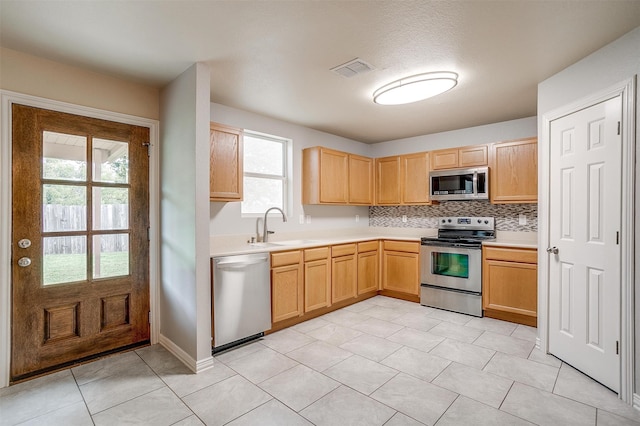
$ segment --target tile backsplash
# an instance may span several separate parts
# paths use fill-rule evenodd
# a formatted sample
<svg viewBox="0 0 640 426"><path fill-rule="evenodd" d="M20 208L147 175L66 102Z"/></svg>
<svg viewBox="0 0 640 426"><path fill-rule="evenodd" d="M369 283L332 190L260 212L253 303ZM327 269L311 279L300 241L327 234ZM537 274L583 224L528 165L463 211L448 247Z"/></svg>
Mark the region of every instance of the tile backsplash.
<svg viewBox="0 0 640 426"><path fill-rule="evenodd" d="M537 232L537 204L491 204L487 201L446 201L438 205L428 206L373 206L369 208L369 226L376 227L432 228L438 228L438 218L445 216L480 216L495 217L496 230L501 231L524 232ZM519 217L522 213L526 218L526 225L519 225ZM406 216L407 222L402 221L402 216Z"/></svg>

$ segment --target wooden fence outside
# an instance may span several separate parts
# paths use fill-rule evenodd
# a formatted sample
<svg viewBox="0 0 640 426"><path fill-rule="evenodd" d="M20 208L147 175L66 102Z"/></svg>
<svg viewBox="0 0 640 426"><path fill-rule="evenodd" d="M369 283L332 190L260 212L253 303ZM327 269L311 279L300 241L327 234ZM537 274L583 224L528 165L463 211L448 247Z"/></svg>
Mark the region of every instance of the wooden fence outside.
<svg viewBox="0 0 640 426"><path fill-rule="evenodd" d="M87 210L86 206L46 204L43 208L43 231L48 232L56 232L86 230L87 216ZM94 217L100 221L95 223L93 227L103 230L128 230L128 217L129 213L127 204L109 204L101 206L99 219L95 214ZM63 237L48 237L43 239L43 246L44 254L74 254L87 252L87 242L85 236L65 236ZM94 236L95 244L93 251L108 252L129 251L128 233L114 234Z"/></svg>

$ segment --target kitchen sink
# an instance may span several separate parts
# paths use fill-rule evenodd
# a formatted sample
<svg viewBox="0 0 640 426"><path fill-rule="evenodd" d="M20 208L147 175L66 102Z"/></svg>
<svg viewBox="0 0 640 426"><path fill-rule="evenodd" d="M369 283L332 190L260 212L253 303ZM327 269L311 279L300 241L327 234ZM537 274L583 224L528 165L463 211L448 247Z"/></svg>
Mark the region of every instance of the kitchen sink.
<svg viewBox="0 0 640 426"><path fill-rule="evenodd" d="M257 248L264 247L272 247L273 245L273 243L266 242L255 242L253 243L249 243L250 246L255 247L259 247Z"/></svg>
<svg viewBox="0 0 640 426"><path fill-rule="evenodd" d="M293 246L311 244L319 243L319 240L299 239L297 240L293 240L277 241L271 242L266 244L280 245L285 246Z"/></svg>

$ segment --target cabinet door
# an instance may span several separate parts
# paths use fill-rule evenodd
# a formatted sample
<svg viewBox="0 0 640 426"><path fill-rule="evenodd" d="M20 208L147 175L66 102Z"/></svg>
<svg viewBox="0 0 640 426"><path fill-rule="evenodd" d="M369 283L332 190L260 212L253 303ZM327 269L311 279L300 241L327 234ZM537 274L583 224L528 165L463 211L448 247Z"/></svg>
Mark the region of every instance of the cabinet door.
<svg viewBox="0 0 640 426"><path fill-rule="evenodd" d="M272 268L271 276L272 294L272 323L302 315L303 311L303 290L302 281L303 279L302 268L300 264L291 265Z"/></svg>
<svg viewBox="0 0 640 426"><path fill-rule="evenodd" d="M373 205L374 171L373 162L372 158L363 157L355 155L349 155L349 204Z"/></svg>
<svg viewBox="0 0 640 426"><path fill-rule="evenodd" d="M486 166L488 163L488 150L486 145L478 145L476 146L465 147L459 149L459 161L458 163L459 167L469 167Z"/></svg>
<svg viewBox="0 0 640 426"><path fill-rule="evenodd" d="M430 204L429 191L429 152L423 152L401 156L402 195L402 204L410 204L414 205L421 204Z"/></svg>
<svg viewBox="0 0 640 426"><path fill-rule="evenodd" d="M242 140L243 134L242 130L211 123L210 128L210 201L242 201L242 184L243 180L242 153Z"/></svg>
<svg viewBox="0 0 640 426"><path fill-rule="evenodd" d="M433 151L431 153L431 169L436 170L454 168L458 167L459 161L458 157L459 153L457 147L452 149L448 149Z"/></svg>
<svg viewBox="0 0 640 426"><path fill-rule="evenodd" d="M497 143L491 145L489 164L491 169L491 189L490 193L491 203L497 204L512 203L537 203L538 170L537 163L538 158L536 137L522 140Z"/></svg>
<svg viewBox="0 0 640 426"><path fill-rule="evenodd" d="M348 154L343 152L322 148L320 152L320 203L335 203L346 204L348 201Z"/></svg>
<svg viewBox="0 0 640 426"><path fill-rule="evenodd" d="M349 256L344 256L332 258L331 272L332 280L332 303L336 303L340 301L355 297L357 296L357 278L356 255L347 255Z"/></svg>
<svg viewBox="0 0 640 426"><path fill-rule="evenodd" d="M383 289L396 291L414 295L419 295L419 253L398 252L385 250L383 253L383 270L382 285Z"/></svg>
<svg viewBox="0 0 640 426"><path fill-rule="evenodd" d="M381 205L398 205L401 203L400 182L400 156L377 158L376 161L376 204Z"/></svg>
<svg viewBox="0 0 640 426"><path fill-rule="evenodd" d="M357 294L361 296L361 294L378 290L378 273L379 269L378 258L378 250L373 251L358 253L357 287Z"/></svg>
<svg viewBox="0 0 640 426"><path fill-rule="evenodd" d="M483 270L483 309L489 309L523 315L536 318L537 314L537 265L533 264L493 260L489 259L484 261Z"/></svg>
<svg viewBox="0 0 640 426"><path fill-rule="evenodd" d="M320 308L331 306L331 285L329 267L329 259L324 259L309 262L305 262L304 267L304 313Z"/></svg>

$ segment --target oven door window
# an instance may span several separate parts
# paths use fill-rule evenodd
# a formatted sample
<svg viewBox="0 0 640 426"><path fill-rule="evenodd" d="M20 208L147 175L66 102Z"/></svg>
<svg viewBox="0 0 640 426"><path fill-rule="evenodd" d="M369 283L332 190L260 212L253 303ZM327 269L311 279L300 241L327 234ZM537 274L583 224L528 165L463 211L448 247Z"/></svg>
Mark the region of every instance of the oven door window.
<svg viewBox="0 0 640 426"><path fill-rule="evenodd" d="M450 277L462 278L469 279L469 255L464 254L441 252L431 252L431 270L432 274Z"/></svg>

